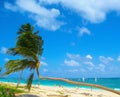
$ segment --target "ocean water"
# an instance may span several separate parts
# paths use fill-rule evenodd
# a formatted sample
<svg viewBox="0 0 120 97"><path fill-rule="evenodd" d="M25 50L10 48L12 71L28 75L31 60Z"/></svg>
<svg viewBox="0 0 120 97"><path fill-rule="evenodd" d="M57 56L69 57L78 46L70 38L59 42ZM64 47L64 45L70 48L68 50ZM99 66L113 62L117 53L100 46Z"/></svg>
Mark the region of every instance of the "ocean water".
<svg viewBox="0 0 120 97"><path fill-rule="evenodd" d="M71 80L79 82L84 82L88 83L97 84L107 87L108 87L115 90L120 91L120 78L100 78L94 79L96 78L84 78L86 79L78 78L69 78L69 80ZM47 80L40 80L40 85L49 86L56 86L54 85L59 86L60 85L66 87L70 87L75 88L76 87L83 88L87 88L87 89L91 87L83 86L78 85L80 86L78 86L71 84L61 81ZM0 82L12 82L17 83L18 79L14 78L0 78ZM31 84L38 84L38 80L37 79L32 81L34 82ZM26 79L22 79L21 82L21 83L25 83L28 81ZM95 89L97 88L92 88Z"/></svg>

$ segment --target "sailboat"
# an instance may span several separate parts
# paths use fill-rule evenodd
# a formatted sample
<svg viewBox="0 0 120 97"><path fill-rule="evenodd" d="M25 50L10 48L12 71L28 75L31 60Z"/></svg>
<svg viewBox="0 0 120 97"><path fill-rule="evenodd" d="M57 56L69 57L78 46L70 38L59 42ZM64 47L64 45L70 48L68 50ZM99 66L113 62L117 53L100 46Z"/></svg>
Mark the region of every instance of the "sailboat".
<svg viewBox="0 0 120 97"><path fill-rule="evenodd" d="M85 80L85 78L83 76L82 79L83 83Z"/></svg>
<svg viewBox="0 0 120 97"><path fill-rule="evenodd" d="M95 82L97 82L97 78L95 76Z"/></svg>

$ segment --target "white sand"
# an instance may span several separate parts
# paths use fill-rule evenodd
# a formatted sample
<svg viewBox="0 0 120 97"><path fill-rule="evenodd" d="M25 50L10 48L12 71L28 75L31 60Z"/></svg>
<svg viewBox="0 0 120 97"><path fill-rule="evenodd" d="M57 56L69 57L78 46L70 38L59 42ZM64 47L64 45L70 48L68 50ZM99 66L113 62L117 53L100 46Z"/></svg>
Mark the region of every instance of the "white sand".
<svg viewBox="0 0 120 97"><path fill-rule="evenodd" d="M38 87L34 88L36 87L32 88L31 94L32 92L33 94L37 93L41 95L41 94L43 95L39 97L63 97L61 96L65 97L63 96L68 95L68 97L120 97L120 95L115 94L110 92L104 91L100 90L102 91L98 90L93 90L93 91L85 89L69 88L56 87L44 86L39 86L41 87ZM62 95L60 96L53 96L55 95Z"/></svg>
<svg viewBox="0 0 120 97"><path fill-rule="evenodd" d="M88 89L72 88L61 87L49 86L36 86L34 85L31 89L30 93L26 94L22 94L24 95L19 97L120 97L120 95L110 92L102 90L92 90L92 91ZM16 84L10 83L6 83L9 84L14 85Z"/></svg>

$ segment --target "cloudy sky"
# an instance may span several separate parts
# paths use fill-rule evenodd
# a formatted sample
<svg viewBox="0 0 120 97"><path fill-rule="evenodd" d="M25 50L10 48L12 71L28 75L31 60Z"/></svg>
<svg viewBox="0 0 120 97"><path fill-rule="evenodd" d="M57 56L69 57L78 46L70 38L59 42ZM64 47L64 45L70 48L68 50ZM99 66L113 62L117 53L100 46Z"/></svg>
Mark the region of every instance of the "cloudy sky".
<svg viewBox="0 0 120 97"><path fill-rule="evenodd" d="M42 57L40 57L41 65L40 71L42 76L65 77L120 77L120 0L0 0L0 62L1 68L9 59L16 59L19 57L14 57L6 54L7 49L15 46L17 34L16 33L22 24L28 23L28 22L35 26L35 30L39 30L40 34L43 38L44 42L44 51Z"/></svg>

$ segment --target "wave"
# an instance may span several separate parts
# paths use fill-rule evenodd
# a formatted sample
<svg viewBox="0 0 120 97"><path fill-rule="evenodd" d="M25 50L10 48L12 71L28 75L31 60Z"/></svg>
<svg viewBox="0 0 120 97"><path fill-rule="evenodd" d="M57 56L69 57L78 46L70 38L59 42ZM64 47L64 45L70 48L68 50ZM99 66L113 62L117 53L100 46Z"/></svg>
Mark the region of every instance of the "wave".
<svg viewBox="0 0 120 97"><path fill-rule="evenodd" d="M120 88L114 88L114 90L120 91Z"/></svg>

